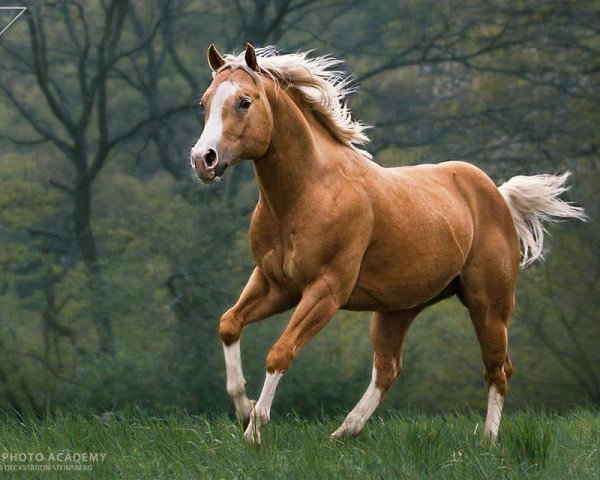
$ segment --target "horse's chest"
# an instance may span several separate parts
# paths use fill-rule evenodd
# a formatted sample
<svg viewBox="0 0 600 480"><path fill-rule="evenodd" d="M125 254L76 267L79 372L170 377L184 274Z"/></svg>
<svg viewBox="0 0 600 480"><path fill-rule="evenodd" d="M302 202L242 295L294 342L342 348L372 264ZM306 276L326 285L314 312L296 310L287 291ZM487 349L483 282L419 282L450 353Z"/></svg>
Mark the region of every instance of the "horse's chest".
<svg viewBox="0 0 600 480"><path fill-rule="evenodd" d="M284 257L282 245L274 245L272 248L264 252L262 256L257 261L257 262L266 276L273 281L279 284L285 283L287 279L283 265L283 261Z"/></svg>
<svg viewBox="0 0 600 480"><path fill-rule="evenodd" d="M268 278L273 282L288 290L294 290L301 289L306 275L305 268L307 262L303 262L298 254L298 250L293 233L288 233L284 240L283 235L271 235L267 241L259 242L253 248L253 253L257 264Z"/></svg>
<svg viewBox="0 0 600 480"><path fill-rule="evenodd" d="M289 287L293 282L289 274L289 260L287 263L288 267L286 267L286 257L289 258L289 254L286 255L286 251L289 252L289 245L287 249L281 236L272 231L268 236L258 237L253 238L251 242L252 251L257 264L263 273L273 282L283 287Z"/></svg>

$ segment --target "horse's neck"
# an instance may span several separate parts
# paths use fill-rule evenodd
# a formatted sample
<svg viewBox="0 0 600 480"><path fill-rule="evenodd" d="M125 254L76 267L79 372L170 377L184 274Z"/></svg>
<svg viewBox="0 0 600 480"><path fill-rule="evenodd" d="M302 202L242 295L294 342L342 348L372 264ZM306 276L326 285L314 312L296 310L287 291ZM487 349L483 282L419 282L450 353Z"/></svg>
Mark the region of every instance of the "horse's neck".
<svg viewBox="0 0 600 480"><path fill-rule="evenodd" d="M269 95L273 116L274 127L270 146L265 156L255 162L255 169L261 197L275 215L281 218L292 208L297 200L310 189L314 191L316 186L323 181L324 173L340 156L339 152L333 152L329 135L321 125L286 93L280 91ZM340 145L339 149L345 148Z"/></svg>

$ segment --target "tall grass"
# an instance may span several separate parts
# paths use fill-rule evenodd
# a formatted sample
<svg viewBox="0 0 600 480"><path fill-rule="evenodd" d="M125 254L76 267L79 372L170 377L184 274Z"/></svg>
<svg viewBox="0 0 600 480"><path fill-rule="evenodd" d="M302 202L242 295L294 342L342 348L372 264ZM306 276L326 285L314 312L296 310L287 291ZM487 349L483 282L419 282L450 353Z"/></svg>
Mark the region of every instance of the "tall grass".
<svg viewBox="0 0 600 480"><path fill-rule="evenodd" d="M21 420L10 415L3 415L0 426L0 464L12 463L2 460L2 452L71 452L97 452L106 454L104 461L94 462L91 471L65 473L57 471L11 473L11 478L32 478L205 479L266 479L273 478L296 479L368 478L379 479L567 479L571 480L600 478L600 413L589 410L578 410L562 416L530 411L509 414L502 419L500 440L493 446L481 441L482 417L458 414L439 416L388 414L373 418L358 438L334 442L328 437L343 418L322 417L316 420L307 420L292 415L276 419L263 429L263 445L254 447L244 444L239 427L226 415L208 417L174 413L158 417L138 411L129 411L103 418L78 412L63 413L40 420Z"/></svg>

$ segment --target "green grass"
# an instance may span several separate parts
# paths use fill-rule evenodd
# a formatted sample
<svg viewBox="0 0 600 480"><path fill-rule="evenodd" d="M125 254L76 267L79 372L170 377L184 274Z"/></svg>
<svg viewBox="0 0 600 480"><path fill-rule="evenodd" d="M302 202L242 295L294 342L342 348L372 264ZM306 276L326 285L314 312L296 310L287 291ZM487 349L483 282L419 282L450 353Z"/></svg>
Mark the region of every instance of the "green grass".
<svg viewBox="0 0 600 480"><path fill-rule="evenodd" d="M105 460L93 464L93 471L64 473L60 471L0 473L11 478L73 478L172 479L205 478L209 479L334 478L418 479L422 478L459 479L600 479L600 413L588 410L578 410L562 415L553 415L537 412L512 412L503 417L499 442L493 446L481 444L482 417L458 414L439 416L387 414L372 419L359 437L351 440L331 441L329 436L343 418L324 417L319 420L308 420L293 416L276 419L262 430L263 446L255 447L244 444L240 429L225 415L210 418L177 413L158 418L139 412L126 412L107 420L81 413L56 414L47 419L19 421L13 416L3 415L0 425L0 465L30 463L2 461L2 452L64 453L87 452L106 453Z"/></svg>

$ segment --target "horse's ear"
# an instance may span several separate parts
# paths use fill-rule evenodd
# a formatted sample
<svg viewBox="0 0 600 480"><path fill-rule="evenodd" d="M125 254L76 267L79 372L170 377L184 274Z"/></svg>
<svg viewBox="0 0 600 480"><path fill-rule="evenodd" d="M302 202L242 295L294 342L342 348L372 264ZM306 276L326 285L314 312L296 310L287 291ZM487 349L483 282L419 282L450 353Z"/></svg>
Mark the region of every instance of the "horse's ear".
<svg viewBox="0 0 600 480"><path fill-rule="evenodd" d="M260 70L257 59L255 49L250 43L246 43L245 58L246 63L249 68L255 71L259 72Z"/></svg>
<svg viewBox="0 0 600 480"><path fill-rule="evenodd" d="M207 53L207 57L209 65L213 71L216 71L224 65L225 61L217 50L213 43L211 44L208 49Z"/></svg>

